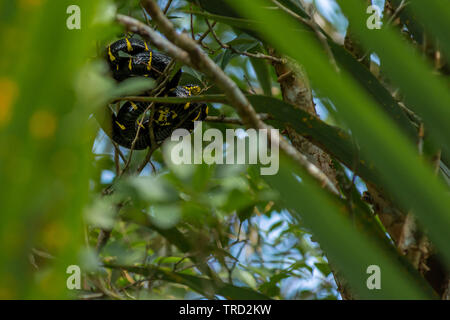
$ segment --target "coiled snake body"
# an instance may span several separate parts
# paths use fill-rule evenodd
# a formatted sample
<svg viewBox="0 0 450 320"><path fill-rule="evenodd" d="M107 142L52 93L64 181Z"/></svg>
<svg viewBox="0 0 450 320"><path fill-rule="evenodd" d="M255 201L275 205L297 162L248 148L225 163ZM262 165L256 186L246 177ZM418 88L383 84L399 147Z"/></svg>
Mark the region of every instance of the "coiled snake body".
<svg viewBox="0 0 450 320"><path fill-rule="evenodd" d="M205 119L208 113L208 108L206 104L193 103L171 104L162 105L156 104L151 122L149 117L144 115L144 119L140 119L148 108L148 102L127 101L112 118L112 140L124 147L131 149L134 141L134 149L139 150L145 149L151 146L151 141L149 131L151 126L157 145L168 138L175 129L180 128L186 129L191 132L194 128L194 121L201 121ZM159 78L171 61L171 58L164 54L152 50L148 44L142 40L125 38L115 42L108 47L106 55L114 79L122 81L128 78L138 76L149 77L155 79ZM169 83L163 92L169 97L187 97L201 93L201 87L194 85L177 86L181 75L181 70ZM124 52L127 56L123 56L119 53Z"/></svg>

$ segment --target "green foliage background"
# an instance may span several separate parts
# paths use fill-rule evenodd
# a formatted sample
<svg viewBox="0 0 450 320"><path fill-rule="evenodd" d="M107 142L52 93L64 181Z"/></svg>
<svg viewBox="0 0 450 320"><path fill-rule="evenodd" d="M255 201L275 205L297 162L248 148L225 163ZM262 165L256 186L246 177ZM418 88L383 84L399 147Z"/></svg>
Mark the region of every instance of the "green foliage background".
<svg viewBox="0 0 450 320"><path fill-rule="evenodd" d="M382 71L391 85L401 91L404 102L426 128L423 152L417 152L418 128L381 81L360 62L330 38L325 39L340 71L336 72L323 46L313 32L281 10L274 10L272 1L174 1L167 14L179 31L190 29L190 12L196 37L209 29L204 20L217 21L216 33L223 42L239 51L267 54L266 48L269 44L303 67L311 81L317 104L324 110L321 119L314 118L283 101L274 70L267 61L236 54L233 50L220 48L210 34L204 40L209 55L244 91L257 112L271 114L270 125L283 130L288 124L332 156L340 176L341 198L332 195L289 159L282 155L279 174L272 176L260 176L258 167L215 165L173 166L164 153L166 149L157 150L152 157L156 172L148 164L139 176L117 174L115 148L95 120L108 115L107 101L125 94L134 94L153 84L139 79L118 85L109 78L101 53L106 45L126 34L113 18L116 12L146 21L138 1L110 0L93 1L1 0L0 5L0 258L0 299L63 298L162 299L183 298L275 299L335 299L339 297L328 262L338 269L361 299L425 299L438 297L428 284L396 249L372 208L359 199L366 183L377 185L405 212L412 212L433 243L447 270L450 263L449 237L450 203L448 188L450 96L448 76L436 75L430 62L419 54L420 43L414 46L389 25L375 32L366 28L365 2L355 0L337 1L365 50L379 56ZM450 8L439 1L414 1L405 13L414 18L408 28L413 34L429 33L440 44L445 58L450 56L448 33L450 17ZM184 67L183 83L212 84L206 94L224 98L216 87L197 71ZM66 288L66 267L79 264L83 272L82 290L71 291ZM382 290L368 290L366 267L373 264L379 265L382 271ZM66 29L67 7L73 3L81 7L82 30ZM211 114L237 117L235 110L225 103L210 104ZM99 255L95 249L100 229L112 229L111 237ZM282 4L303 18L307 16L297 0L281 0ZM134 152L129 171L135 172L147 153ZM442 150L437 177L430 163L437 150ZM207 123L203 129L213 127L223 131L236 125ZM342 16L333 26L340 29L345 20ZM166 1L158 1L163 9ZM105 190L114 190L105 197Z"/></svg>

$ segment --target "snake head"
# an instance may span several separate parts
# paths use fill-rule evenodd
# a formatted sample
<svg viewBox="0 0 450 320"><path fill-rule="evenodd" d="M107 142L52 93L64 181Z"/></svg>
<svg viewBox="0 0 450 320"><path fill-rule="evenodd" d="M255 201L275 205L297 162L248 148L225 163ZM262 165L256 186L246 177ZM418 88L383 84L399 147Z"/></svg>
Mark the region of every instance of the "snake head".
<svg viewBox="0 0 450 320"><path fill-rule="evenodd" d="M202 89L201 88L200 86L192 84L188 84L190 85L185 85L184 88L188 90L191 96L192 95L196 95L200 94Z"/></svg>

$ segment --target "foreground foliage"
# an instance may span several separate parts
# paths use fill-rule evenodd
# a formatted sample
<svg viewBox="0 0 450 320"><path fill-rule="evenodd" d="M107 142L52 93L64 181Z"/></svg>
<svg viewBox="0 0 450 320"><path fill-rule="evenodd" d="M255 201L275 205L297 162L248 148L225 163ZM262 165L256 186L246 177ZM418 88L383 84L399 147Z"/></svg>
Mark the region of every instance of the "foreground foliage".
<svg viewBox="0 0 450 320"><path fill-rule="evenodd" d="M450 201L448 194L450 167L448 64L450 53L448 34L450 11L438 1L412 1L403 9L399 0L386 1L383 29L368 30L365 0L339 0L335 15L317 5L295 0L263 1L157 1L179 33L184 30L238 86L258 114L270 115L263 121L281 131L287 140L314 163L318 153L331 163L315 163L333 183L338 193L330 192L290 155L282 151L278 175L261 177L258 166L205 165L177 166L170 162L167 146L148 152L117 148L108 137L109 102L158 85L147 79L135 79L118 84L110 78L102 50L114 40L131 35L114 18L116 13L133 17L152 27L161 29L137 1L78 1L82 14L82 30L67 30L65 13L70 1L2 1L0 5L2 49L0 63L0 180L3 186L0 196L0 275L0 298L77 298L150 299L154 298L311 299L361 298L368 299L434 299L448 296ZM237 106L200 70L177 63L172 71L183 68L182 83L195 83L208 90L202 92L216 121L203 122L204 129L245 128ZM80 290L66 290L66 267L80 264L83 282ZM366 269L371 265L381 267L382 290L368 290ZM308 106L289 99L288 90L306 90L311 95ZM294 80L290 86L283 80L292 76ZM347 17L350 31L344 37ZM319 117L310 109L315 104Z"/></svg>

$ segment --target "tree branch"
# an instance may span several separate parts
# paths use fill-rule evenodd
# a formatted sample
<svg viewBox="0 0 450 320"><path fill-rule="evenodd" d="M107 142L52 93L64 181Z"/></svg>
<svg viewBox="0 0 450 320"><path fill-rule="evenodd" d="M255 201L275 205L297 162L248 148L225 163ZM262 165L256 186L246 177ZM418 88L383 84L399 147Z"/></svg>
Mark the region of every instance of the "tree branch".
<svg viewBox="0 0 450 320"><path fill-rule="evenodd" d="M167 53L173 58L202 72L210 78L225 94L231 105L235 107L244 124L248 127L259 129L270 129L259 117L246 97L240 90L236 84L203 52L196 42L183 34L178 34L175 30L171 22L166 18L157 5L157 4L150 0L143 1L143 6L168 40L164 39L151 28L133 18L121 15L117 15L117 20L124 25L131 31L139 33L144 37L151 41L157 48ZM325 174L320 171L317 167L308 161L306 157L290 145L284 138L272 135L271 130L268 130L268 138L272 146L278 145L283 152L305 169L308 173L319 181L321 185L337 195L339 194L338 190Z"/></svg>
<svg viewBox="0 0 450 320"><path fill-rule="evenodd" d="M208 116L205 120L205 121L210 122L220 123L231 124L242 125L242 121L240 119L236 118L230 118L222 116ZM259 116L262 121L266 120L271 119L271 116L267 114L260 114Z"/></svg>

